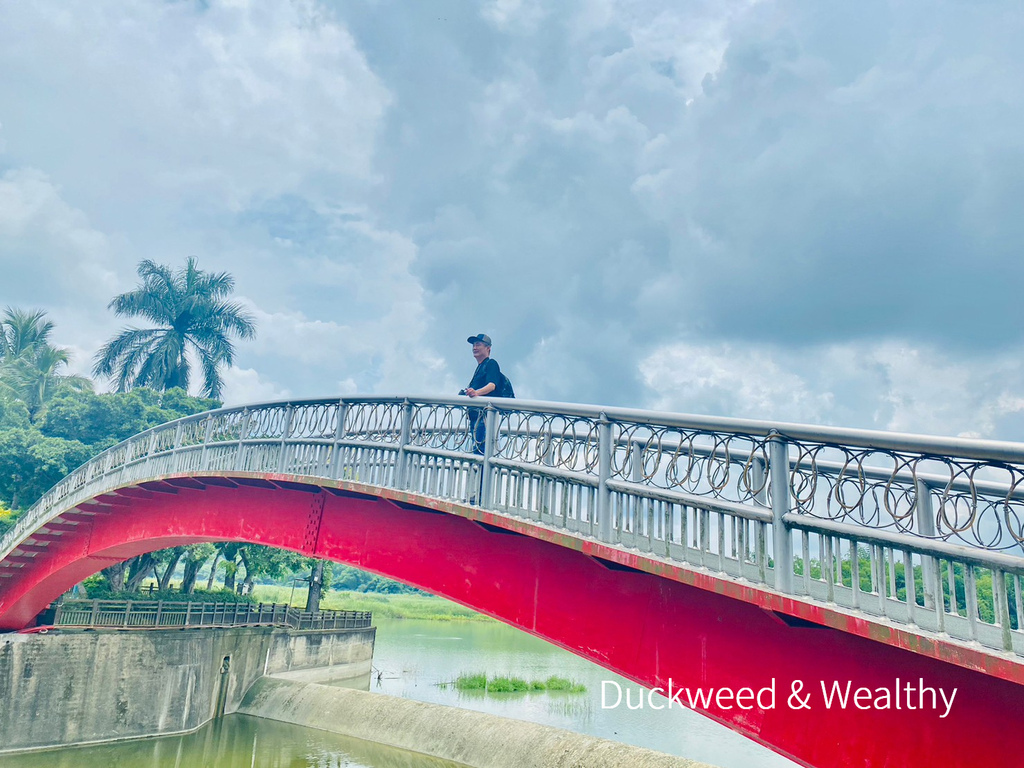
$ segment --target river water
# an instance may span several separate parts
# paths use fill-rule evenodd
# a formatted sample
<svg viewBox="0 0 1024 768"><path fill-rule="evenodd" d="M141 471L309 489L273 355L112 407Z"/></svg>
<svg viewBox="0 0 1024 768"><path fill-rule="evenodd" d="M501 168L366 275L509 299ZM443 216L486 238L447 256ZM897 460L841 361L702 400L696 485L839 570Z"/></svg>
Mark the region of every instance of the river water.
<svg viewBox="0 0 1024 768"><path fill-rule="evenodd" d="M467 708L548 725L641 746L727 768L794 768L797 764L695 712L677 707L659 710L647 708L627 710L624 703L615 708L602 708L602 681L613 681L634 691L634 706L639 686L569 652L506 625L494 622L440 622L375 618L378 627L374 659L375 674L370 690L413 699ZM474 691L461 692L447 684L463 674L480 673L490 676L508 674L528 680L544 680L553 675L571 678L584 684L588 690L581 694L547 692L484 694ZM607 686L606 705L614 702L614 686ZM667 705L667 698L655 694L655 704Z"/></svg>
<svg viewBox="0 0 1024 768"><path fill-rule="evenodd" d="M628 710L602 707L602 683L613 680L625 689L639 690L636 685L570 653L503 624L488 622L449 622L379 619L371 690L417 700L467 708L548 725L641 746L729 768L792 768L795 764L692 711L678 708ZM222 768L458 768L456 764L364 742L334 734L233 714L192 734L1 757L0 768L105 768L109 767L180 768L206 766ZM545 680L551 676L568 677L587 686L584 693L546 692L497 694L457 691L451 683L461 674L511 675L529 680ZM655 703L667 704L665 697L656 697Z"/></svg>
<svg viewBox="0 0 1024 768"><path fill-rule="evenodd" d="M0 768L466 768L458 764L325 732L243 715L231 715L189 734L128 741L4 757L0 756Z"/></svg>

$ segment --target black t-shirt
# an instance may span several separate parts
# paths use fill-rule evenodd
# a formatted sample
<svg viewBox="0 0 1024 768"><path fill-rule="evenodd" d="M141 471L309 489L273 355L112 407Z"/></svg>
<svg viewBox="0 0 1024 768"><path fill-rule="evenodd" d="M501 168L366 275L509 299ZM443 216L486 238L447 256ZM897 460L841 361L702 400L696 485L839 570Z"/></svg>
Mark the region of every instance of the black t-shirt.
<svg viewBox="0 0 1024 768"><path fill-rule="evenodd" d="M488 357L477 366L469 386L470 389L478 390L490 383L494 384L496 388L485 396L492 397L497 396L500 388L501 378L500 367L496 361Z"/></svg>

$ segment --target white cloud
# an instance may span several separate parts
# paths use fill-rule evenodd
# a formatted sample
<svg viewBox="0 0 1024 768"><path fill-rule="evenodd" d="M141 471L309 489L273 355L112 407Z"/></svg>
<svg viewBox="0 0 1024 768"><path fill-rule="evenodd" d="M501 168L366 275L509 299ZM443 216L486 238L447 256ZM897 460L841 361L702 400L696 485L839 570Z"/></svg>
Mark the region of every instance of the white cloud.
<svg viewBox="0 0 1024 768"><path fill-rule="evenodd" d="M55 302L103 301L118 284L115 272L117 249L108 236L94 227L85 212L68 204L63 197L61 188L38 169L20 168L0 173L0 305L46 306Z"/></svg>
<svg viewBox="0 0 1024 768"><path fill-rule="evenodd" d="M538 0L490 0L481 7L481 16L490 23L503 30L516 30L522 32L534 32L546 14L543 3Z"/></svg>
<svg viewBox="0 0 1024 768"><path fill-rule="evenodd" d="M225 368L222 372L223 384L223 401L225 406L240 405L288 399L291 395L289 390L263 378L255 369L242 369L233 365Z"/></svg>
<svg viewBox="0 0 1024 768"><path fill-rule="evenodd" d="M202 197L205 205L241 206L253 195L317 188L317 177L336 174L354 181L370 179L377 127L391 99L367 65L351 35L313 1L269 5L255 2L165 3L76 2L60 9L20 4L6 9L4 31L0 30L0 67L19 76L0 78L0 110L12 158L62 176L78 201L101 189L110 203L143 193L161 207L182 205L181 196Z"/></svg>
<svg viewBox="0 0 1024 768"><path fill-rule="evenodd" d="M875 343L831 344L799 348L735 343L712 345L673 343L657 350L640 363L652 406L658 409L772 420L816 423L907 432L986 437L1000 436L1007 419L1023 412L1024 370L1020 349L1000 355L956 359L933 348L894 340Z"/></svg>
<svg viewBox="0 0 1024 768"><path fill-rule="evenodd" d="M195 254L203 268L230 271L260 322L260 338L238 346L237 368L260 374L249 392L286 391L298 396L345 392L456 391L473 368L463 339L481 330L495 337L495 354L525 396L874 426L1024 437L1020 368L1024 230L1018 210L1024 187L1022 9L1009 2L921 7L870 0L856 8L792 0L751 1L578 0L557 4L510 0L450 5L443 18L431 4L410 4L400 15L383 3L131 2L73 0L58 7L9 3L0 33L0 226L3 300L50 308L62 340L86 360L120 324L103 309L112 294L131 288L142 257L176 265ZM667 380L667 391L652 392L647 380Z"/></svg>

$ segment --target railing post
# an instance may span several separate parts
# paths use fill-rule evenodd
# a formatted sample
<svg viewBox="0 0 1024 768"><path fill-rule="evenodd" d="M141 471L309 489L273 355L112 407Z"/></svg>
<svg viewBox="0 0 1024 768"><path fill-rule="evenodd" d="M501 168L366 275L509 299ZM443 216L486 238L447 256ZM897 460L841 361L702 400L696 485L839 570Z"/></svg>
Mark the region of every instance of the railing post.
<svg viewBox="0 0 1024 768"><path fill-rule="evenodd" d="M635 538L638 534L638 521L645 502L643 498L632 493L622 499L623 503L623 512L620 519L617 541L622 541L622 537L627 528ZM630 481L636 485L642 485L644 481L644 445L637 441L630 441L628 445L630 454ZM682 515L687 514L684 508Z"/></svg>
<svg viewBox="0 0 1024 768"><path fill-rule="evenodd" d="M342 448L339 442L344 438L345 430L345 423L347 415L347 404L343 401L339 401L338 410L337 422L334 439L331 467L329 476L333 479L340 479L341 469L341 460Z"/></svg>
<svg viewBox="0 0 1024 768"><path fill-rule="evenodd" d="M146 455L145 464L148 466L156 445L158 433L158 430L154 430L150 436L149 440L149 444L147 448Z"/></svg>
<svg viewBox="0 0 1024 768"><path fill-rule="evenodd" d="M933 508L931 488L920 479L915 478L915 513L918 531L922 536L932 538L936 533L934 512ZM936 604L936 597L935 562L933 557L921 555L925 609L934 609ZM913 572L904 575L906 580L914 578Z"/></svg>
<svg viewBox="0 0 1024 768"><path fill-rule="evenodd" d="M496 410L489 404L485 411L485 425L484 454L481 473L480 497L477 504L482 507L489 508L493 506L493 469L492 462L496 440Z"/></svg>
<svg viewBox="0 0 1024 768"><path fill-rule="evenodd" d="M283 427L277 471L280 474L284 473L286 466L286 458L287 442L290 432L291 425L295 407L289 404L286 408L285 421Z"/></svg>
<svg viewBox="0 0 1024 768"><path fill-rule="evenodd" d="M611 442L611 423L602 412L598 426L598 479L597 502L598 539L605 542L610 542L612 538L611 501L611 494L607 484L611 474L612 447Z"/></svg>
<svg viewBox="0 0 1024 768"><path fill-rule="evenodd" d="M395 484L398 489L408 489L409 479L408 465L409 461L407 448L411 438L411 425L413 410L413 406L406 400L403 405L399 447L396 457L395 476Z"/></svg>
<svg viewBox="0 0 1024 768"><path fill-rule="evenodd" d="M248 432L251 417L251 413L247 407L243 412L243 419L238 442L238 449L236 454L234 467L235 471L241 471L243 467L244 451L245 439Z"/></svg>
<svg viewBox="0 0 1024 768"><path fill-rule="evenodd" d="M180 451L183 434L183 424L179 422L175 429L175 434L174 443L172 451L173 457L173 466L176 471L180 469L179 463L181 454Z"/></svg>
<svg viewBox="0 0 1024 768"><path fill-rule="evenodd" d="M793 556L791 535L784 521L784 516L790 512L790 473L788 443L776 433L770 440L770 474L773 538L775 589L780 592L793 593Z"/></svg>
<svg viewBox="0 0 1024 768"><path fill-rule="evenodd" d="M206 420L206 429L205 429L203 445L201 451L201 457L200 466L203 471L208 470L208 447L211 440L213 425L213 416L208 416Z"/></svg>

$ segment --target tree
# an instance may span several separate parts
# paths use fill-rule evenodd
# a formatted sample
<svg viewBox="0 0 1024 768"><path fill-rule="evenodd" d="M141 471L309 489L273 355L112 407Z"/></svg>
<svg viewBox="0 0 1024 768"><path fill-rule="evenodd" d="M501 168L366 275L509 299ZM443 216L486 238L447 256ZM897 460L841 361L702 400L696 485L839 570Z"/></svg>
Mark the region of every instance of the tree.
<svg viewBox="0 0 1024 768"><path fill-rule="evenodd" d="M200 543L186 546L183 556L185 566L180 591L186 594L193 594L196 578L202 566L215 552L214 545L209 543Z"/></svg>
<svg viewBox="0 0 1024 768"><path fill-rule="evenodd" d="M62 390L53 397L39 423L40 432L48 436L73 440L103 448L130 437L149 428L189 415L219 407L220 401L190 397L181 389L169 390L163 393L140 387L129 392L99 394Z"/></svg>
<svg viewBox="0 0 1024 768"><path fill-rule="evenodd" d="M60 370L71 361L67 350L52 345L48 340L54 326L52 322L45 319L45 312L41 310L29 311L7 307L0 321L0 393L24 403L28 410L30 419L34 421L39 412L60 388L83 391L92 389L91 382L83 377L63 374Z"/></svg>
<svg viewBox="0 0 1024 768"><path fill-rule="evenodd" d="M94 454L93 450L79 442L45 437L34 429L5 429L0 426L0 499L8 501L11 508L16 510L29 507L49 488Z"/></svg>
<svg viewBox="0 0 1024 768"><path fill-rule="evenodd" d="M255 325L251 316L237 303L226 300L234 288L234 279L227 273L209 273L199 270L195 258L189 258L184 269L173 272L167 267L144 259L137 268L142 283L136 290L116 296L108 306L119 316L141 317L155 324L156 328L127 328L106 344L96 356L94 371L96 375L115 378L118 391L125 391L141 385L163 390L178 387L187 390L192 376L191 356L196 356L202 368L204 395L215 398L220 396L222 385L220 366L233 363L234 348L230 336L248 339L255 337Z"/></svg>
<svg viewBox="0 0 1024 768"><path fill-rule="evenodd" d="M309 568L310 560L296 553L263 545L249 544L239 548L238 555L245 569L242 591L244 595L251 593L255 579L263 577L274 579L280 579L293 572Z"/></svg>
<svg viewBox="0 0 1024 768"><path fill-rule="evenodd" d="M324 567L325 561L321 559L316 559L312 564L307 595L307 600L305 608L306 611L318 611L320 603L322 599L324 576Z"/></svg>
<svg viewBox="0 0 1024 768"><path fill-rule="evenodd" d="M166 565L163 573L159 575L157 589L162 592L167 591L170 587L170 581L178 563L185 553L186 546L179 546L169 549L161 550L159 554L166 558Z"/></svg>
<svg viewBox="0 0 1024 768"><path fill-rule="evenodd" d="M9 361L32 349L49 343L49 336L55 325L50 321L45 319L46 313L42 310L30 311L7 307L0 322L0 360Z"/></svg>
<svg viewBox="0 0 1024 768"><path fill-rule="evenodd" d="M9 528L13 526L16 520L15 512L11 509L0 499L0 536L2 536Z"/></svg>

